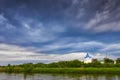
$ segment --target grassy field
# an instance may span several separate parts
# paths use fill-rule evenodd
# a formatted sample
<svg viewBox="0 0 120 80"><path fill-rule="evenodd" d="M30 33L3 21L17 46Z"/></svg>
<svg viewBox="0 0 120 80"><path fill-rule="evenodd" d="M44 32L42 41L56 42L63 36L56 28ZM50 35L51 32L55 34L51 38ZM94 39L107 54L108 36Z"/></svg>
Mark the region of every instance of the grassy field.
<svg viewBox="0 0 120 80"><path fill-rule="evenodd" d="M6 68L8 69L4 68L0 68L0 71L3 72L19 73L54 73L69 74L120 74L120 68L35 68L31 69L27 68L29 69L19 68L14 68L10 69Z"/></svg>

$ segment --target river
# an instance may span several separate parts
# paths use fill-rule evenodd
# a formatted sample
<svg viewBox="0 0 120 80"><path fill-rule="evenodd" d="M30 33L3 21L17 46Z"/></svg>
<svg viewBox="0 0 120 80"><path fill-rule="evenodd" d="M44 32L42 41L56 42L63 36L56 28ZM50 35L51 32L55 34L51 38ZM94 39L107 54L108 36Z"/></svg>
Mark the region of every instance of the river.
<svg viewBox="0 0 120 80"><path fill-rule="evenodd" d="M0 73L0 80L120 80L120 76L118 75L79 75L77 74L78 75L74 75L60 74L31 74L27 75L21 74L14 74Z"/></svg>

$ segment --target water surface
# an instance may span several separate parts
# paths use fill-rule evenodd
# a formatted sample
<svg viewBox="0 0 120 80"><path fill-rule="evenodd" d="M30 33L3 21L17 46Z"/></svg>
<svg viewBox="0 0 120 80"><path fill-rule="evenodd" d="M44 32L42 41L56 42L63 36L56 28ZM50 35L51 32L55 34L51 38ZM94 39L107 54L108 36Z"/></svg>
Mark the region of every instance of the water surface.
<svg viewBox="0 0 120 80"><path fill-rule="evenodd" d="M22 74L12 74L0 73L0 80L120 80L120 76L118 75L78 75L80 74L74 75L60 74L30 74L26 75Z"/></svg>

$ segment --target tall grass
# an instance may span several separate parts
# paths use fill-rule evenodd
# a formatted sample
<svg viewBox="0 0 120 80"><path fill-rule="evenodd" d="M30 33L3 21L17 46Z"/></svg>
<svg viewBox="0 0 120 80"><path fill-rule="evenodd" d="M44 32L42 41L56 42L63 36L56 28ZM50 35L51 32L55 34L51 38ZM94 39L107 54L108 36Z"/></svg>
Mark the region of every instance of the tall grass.
<svg viewBox="0 0 120 80"><path fill-rule="evenodd" d="M33 71L33 72L38 73L64 73L67 74L65 73L70 74L68 73L77 74L120 74L120 68L35 68Z"/></svg>
<svg viewBox="0 0 120 80"><path fill-rule="evenodd" d="M69 74L120 74L120 68L35 68L31 69L19 68L14 68L13 70L12 68L12 72L10 69L10 72L18 73L22 73L20 72L25 73L54 73ZM9 72L9 70L4 68L5 69L0 69L1 72Z"/></svg>

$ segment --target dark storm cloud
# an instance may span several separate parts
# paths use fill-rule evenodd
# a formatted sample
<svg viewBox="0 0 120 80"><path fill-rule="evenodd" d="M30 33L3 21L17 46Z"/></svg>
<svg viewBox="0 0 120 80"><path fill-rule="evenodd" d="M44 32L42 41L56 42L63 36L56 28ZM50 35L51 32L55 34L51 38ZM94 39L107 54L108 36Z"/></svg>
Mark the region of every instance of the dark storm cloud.
<svg viewBox="0 0 120 80"><path fill-rule="evenodd" d="M3 10L4 15L11 21L11 23L16 25L17 24L21 26L19 22L20 21L15 20L14 17L15 16L19 16L25 18L34 18L45 23L48 22L50 23L53 22L64 24L64 25L69 26L68 29L69 30L75 30L75 31L79 29L81 30L81 29L85 31L97 32L115 31L119 31L119 20L120 2L119 0L113 0L115 1L109 0L100 0L96 2L95 0L68 0L70 1L62 0L46 0L48 1L40 0L18 0L11 0L13 1L5 0L0 0L2 1L1 10ZM113 26L116 26L115 29L113 29ZM108 27L109 26L111 27Z"/></svg>
<svg viewBox="0 0 120 80"><path fill-rule="evenodd" d="M11 30L12 33L10 34L14 36L14 32L22 36L25 36L27 31L30 32L25 28L32 28L34 29L39 24L43 24L45 28L45 31L48 32L48 28L54 27L54 24L57 25L57 28L61 28L62 25L62 31L63 29L64 31L63 26L66 30L62 33L56 36L69 37L88 37L97 36L93 34L91 35L88 34L93 33L99 33L106 32L110 33L113 32L119 32L119 13L120 9L119 7L120 1L118 0L110 1L112 0L98 0L97 2L94 0L68 0L70 1L62 0L46 0L48 1L40 0L10 0L12 1L6 0L0 0L1 6L0 4L1 15L6 21L4 19L4 24L9 23L9 25L14 26L14 29ZM9 33L10 31L6 31L6 34ZM0 29L4 29L7 27L5 26L6 27L4 27ZM37 30L36 28L34 31Z"/></svg>

